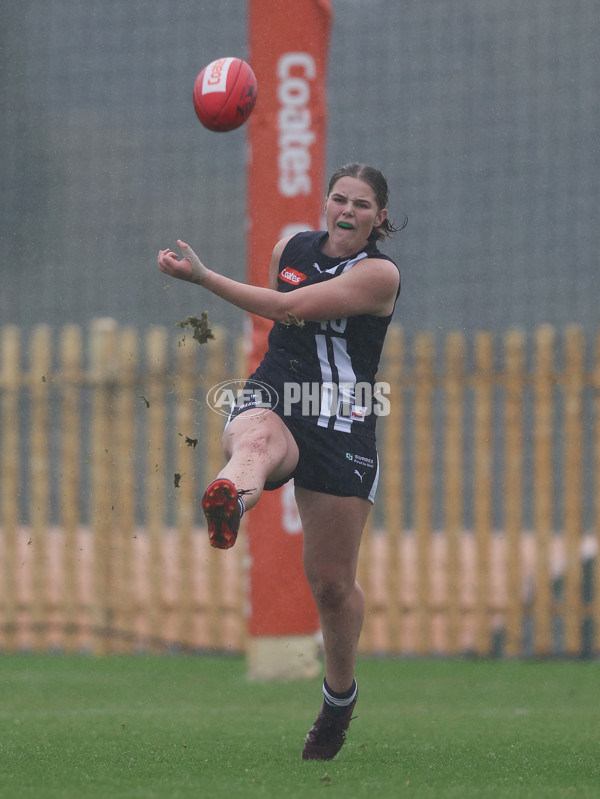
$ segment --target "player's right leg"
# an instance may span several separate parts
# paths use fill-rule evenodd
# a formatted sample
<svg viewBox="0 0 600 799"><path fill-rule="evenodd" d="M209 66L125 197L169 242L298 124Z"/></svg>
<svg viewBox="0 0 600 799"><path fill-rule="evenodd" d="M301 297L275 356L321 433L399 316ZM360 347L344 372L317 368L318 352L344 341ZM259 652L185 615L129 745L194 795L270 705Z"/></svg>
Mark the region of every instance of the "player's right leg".
<svg viewBox="0 0 600 799"><path fill-rule="evenodd" d="M231 420L224 431L222 441L223 451L228 461L215 480L208 486L202 501L202 506L207 522L211 546L225 549L231 547L235 542L243 509L249 509L257 502L267 481L274 482L285 478L293 472L298 461L298 447L291 433L281 419L270 410L254 411L239 414Z"/></svg>

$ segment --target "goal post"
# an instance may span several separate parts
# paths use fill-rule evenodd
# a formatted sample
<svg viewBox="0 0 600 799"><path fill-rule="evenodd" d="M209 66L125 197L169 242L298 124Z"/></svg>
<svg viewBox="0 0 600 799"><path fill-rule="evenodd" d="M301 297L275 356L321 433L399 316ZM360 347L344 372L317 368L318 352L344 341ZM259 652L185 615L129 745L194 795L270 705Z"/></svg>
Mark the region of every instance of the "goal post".
<svg viewBox="0 0 600 799"><path fill-rule="evenodd" d="M329 0L296 0L293 4L275 3L270 0L249 0L249 59L258 81L258 101L248 124L247 206L248 210L247 277L253 285L267 285L271 254L276 241L296 231L319 229L324 198L326 143L326 86L328 51L332 12ZM249 566L248 675L255 679L280 679L313 678L320 673L317 642L320 621L302 568L302 534L292 488L290 483L275 492L266 492L247 517L246 527L249 541ZM251 315L252 332L249 365L252 370L258 365L265 351L271 322Z"/></svg>

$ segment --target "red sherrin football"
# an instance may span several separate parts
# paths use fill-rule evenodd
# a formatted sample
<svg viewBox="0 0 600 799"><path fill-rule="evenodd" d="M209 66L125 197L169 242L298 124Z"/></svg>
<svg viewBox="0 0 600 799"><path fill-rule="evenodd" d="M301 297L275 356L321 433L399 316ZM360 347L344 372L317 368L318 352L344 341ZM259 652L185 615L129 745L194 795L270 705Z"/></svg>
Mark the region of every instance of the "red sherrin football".
<svg viewBox="0 0 600 799"><path fill-rule="evenodd" d="M253 71L247 62L235 57L226 57L214 61L207 65L197 77L194 85L193 100L195 111L201 123L212 132L227 132L240 127L249 117L255 105L257 96L257 82Z"/></svg>

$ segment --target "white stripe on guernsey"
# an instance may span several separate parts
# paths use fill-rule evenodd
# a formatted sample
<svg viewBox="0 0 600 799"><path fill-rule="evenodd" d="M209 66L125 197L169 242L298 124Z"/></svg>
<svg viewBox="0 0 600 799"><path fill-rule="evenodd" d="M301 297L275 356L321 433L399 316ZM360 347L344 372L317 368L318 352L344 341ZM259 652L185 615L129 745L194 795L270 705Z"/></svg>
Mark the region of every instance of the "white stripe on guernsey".
<svg viewBox="0 0 600 799"><path fill-rule="evenodd" d="M338 371L338 385L345 384L355 386L356 382L356 376L353 369L351 360L348 354L345 338L332 337L332 342L334 361ZM337 416L334 426L336 431L351 432L352 421L351 418ZM339 392L338 403L338 407L342 399L341 392Z"/></svg>
<svg viewBox="0 0 600 799"><path fill-rule="evenodd" d="M328 703L334 706L339 707L347 707L353 702L356 697L357 691L357 685L358 684L354 683L354 690L349 698L341 699L332 696L332 695L323 684L323 692L326 699Z"/></svg>
<svg viewBox="0 0 600 799"><path fill-rule="evenodd" d="M377 469L374 481L367 499L372 503L374 503L376 493L378 485L379 475L379 459L377 455Z"/></svg>
<svg viewBox="0 0 600 799"><path fill-rule="evenodd" d="M368 257L367 252L362 252L352 259L350 259L326 270L321 270L319 264L315 262L314 267L322 274L338 274L338 270L343 267L339 272L340 276L342 274L351 268L358 262Z"/></svg>
<svg viewBox="0 0 600 799"><path fill-rule="evenodd" d="M344 266L340 273L341 275L347 271L351 268L357 263L361 260L368 257L366 252L361 252L363 253L358 254L355 258L348 261Z"/></svg>
<svg viewBox="0 0 600 799"><path fill-rule="evenodd" d="M321 334L315 335L317 349L321 370L322 381L323 385L321 398L320 413L318 422L318 426L327 428L332 411L332 392L331 387L333 380L331 367L329 363L327 352L327 340L325 335Z"/></svg>

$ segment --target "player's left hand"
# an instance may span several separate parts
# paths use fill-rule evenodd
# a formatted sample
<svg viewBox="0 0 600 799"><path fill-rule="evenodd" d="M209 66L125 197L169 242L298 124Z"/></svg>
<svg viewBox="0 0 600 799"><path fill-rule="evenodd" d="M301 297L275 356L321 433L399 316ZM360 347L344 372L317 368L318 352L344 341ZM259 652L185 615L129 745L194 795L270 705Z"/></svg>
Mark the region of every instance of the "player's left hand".
<svg viewBox="0 0 600 799"><path fill-rule="evenodd" d="M191 247L178 239L177 243L182 253L181 259L173 252L170 249L160 250L158 256L158 264L160 269L163 273L173 277L197 284L201 286L209 270L205 267Z"/></svg>

